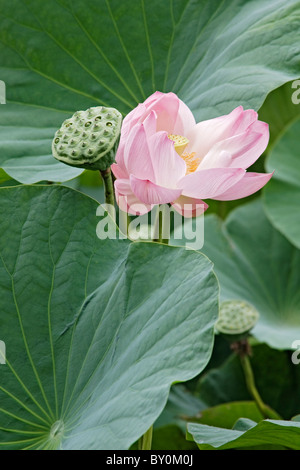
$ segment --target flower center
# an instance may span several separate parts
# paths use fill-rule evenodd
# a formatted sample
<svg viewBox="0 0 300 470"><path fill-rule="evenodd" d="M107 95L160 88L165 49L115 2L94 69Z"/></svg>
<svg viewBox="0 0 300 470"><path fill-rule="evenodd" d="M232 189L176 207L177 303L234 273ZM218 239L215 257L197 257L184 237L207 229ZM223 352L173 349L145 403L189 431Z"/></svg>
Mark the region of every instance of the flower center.
<svg viewBox="0 0 300 470"><path fill-rule="evenodd" d="M169 134L168 137L170 140L174 142L174 147L179 156L185 161L186 165L186 174L189 174L195 171L199 165L201 160L200 158L196 158L195 153L196 152L192 152L188 154L183 154L184 149L185 149L189 142L189 140L188 139L184 137L179 135Z"/></svg>
<svg viewBox="0 0 300 470"><path fill-rule="evenodd" d="M169 134L168 137L170 140L174 142L174 147L177 153L181 156L182 153L186 147L189 142L189 140L188 139L184 137L179 135Z"/></svg>

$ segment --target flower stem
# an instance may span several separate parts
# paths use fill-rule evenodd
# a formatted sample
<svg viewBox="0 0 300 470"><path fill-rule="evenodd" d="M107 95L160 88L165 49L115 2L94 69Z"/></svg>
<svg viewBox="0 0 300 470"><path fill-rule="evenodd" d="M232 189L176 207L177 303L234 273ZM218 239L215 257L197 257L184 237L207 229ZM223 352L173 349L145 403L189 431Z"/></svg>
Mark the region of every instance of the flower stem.
<svg viewBox="0 0 300 470"><path fill-rule="evenodd" d="M110 167L102 171L100 169L100 174L102 178L104 184L105 192L105 201L106 209L109 215L115 220L114 196L114 187L113 183L111 170Z"/></svg>
<svg viewBox="0 0 300 470"><path fill-rule="evenodd" d="M126 239L129 235L129 229L130 219L128 213L123 211L120 208L119 210L119 228L122 234L123 233L126 237Z"/></svg>
<svg viewBox="0 0 300 470"><path fill-rule="evenodd" d="M162 230L163 224L162 217L162 213L160 209L160 206L158 206L157 211L154 228L154 236L153 241L161 243L162 241Z"/></svg>
<svg viewBox="0 0 300 470"><path fill-rule="evenodd" d="M142 435L138 442L138 450L151 450L152 445L153 427L152 425L146 432L144 435Z"/></svg>
<svg viewBox="0 0 300 470"><path fill-rule="evenodd" d="M281 417L264 403L256 387L253 370L251 364L249 357L246 353L245 355L240 355L241 364L244 372L247 387L249 392L255 401L258 408L262 414L264 418L277 419L281 419Z"/></svg>
<svg viewBox="0 0 300 470"><path fill-rule="evenodd" d="M169 244L169 238L162 238L165 234L170 232L170 228L166 226L166 221L171 222L165 217L164 216L165 210L165 206L163 205L159 205L161 206L158 206L155 223L154 230L154 236L153 241L166 244Z"/></svg>
<svg viewBox="0 0 300 470"><path fill-rule="evenodd" d="M111 171L110 167L105 170L101 171L100 172L104 184L105 192L105 203L109 205L114 206L114 191L112 177Z"/></svg>

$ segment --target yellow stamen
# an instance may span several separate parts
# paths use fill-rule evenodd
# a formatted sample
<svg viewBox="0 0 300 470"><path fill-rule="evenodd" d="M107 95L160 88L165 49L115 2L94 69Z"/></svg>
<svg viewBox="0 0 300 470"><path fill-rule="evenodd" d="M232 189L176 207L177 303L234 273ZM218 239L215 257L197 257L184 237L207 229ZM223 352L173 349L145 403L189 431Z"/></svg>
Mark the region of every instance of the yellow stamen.
<svg viewBox="0 0 300 470"><path fill-rule="evenodd" d="M185 149L189 142L190 141L186 138L180 135L175 135L171 134L167 136L170 140L174 142L174 147L176 151L183 160L185 161L187 170L186 169L186 174L188 174L194 172L198 167L200 163L201 159L202 158L195 158L195 152L194 152L187 154L183 154L184 149Z"/></svg>
<svg viewBox="0 0 300 470"><path fill-rule="evenodd" d="M181 158L185 161L186 165L186 174L189 174L195 172L199 165L201 160L201 158L195 158L195 152L193 152L189 154L185 154L181 155Z"/></svg>
<svg viewBox="0 0 300 470"><path fill-rule="evenodd" d="M178 135L169 134L168 137L170 140L174 142L174 146L177 153L181 156L182 153L186 147L189 142L190 141L186 138L182 136Z"/></svg>

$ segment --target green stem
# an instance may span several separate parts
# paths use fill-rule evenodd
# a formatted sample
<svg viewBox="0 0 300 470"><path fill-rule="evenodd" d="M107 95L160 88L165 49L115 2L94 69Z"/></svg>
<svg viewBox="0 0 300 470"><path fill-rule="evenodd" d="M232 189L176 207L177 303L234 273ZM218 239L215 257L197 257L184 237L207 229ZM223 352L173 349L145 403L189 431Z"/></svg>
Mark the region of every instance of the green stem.
<svg viewBox="0 0 300 470"><path fill-rule="evenodd" d="M101 171L100 172L104 185L105 189L105 203L114 206L114 190L112 176L110 167L105 170Z"/></svg>
<svg viewBox="0 0 300 470"><path fill-rule="evenodd" d="M164 210L165 206L161 205L159 206L158 207L158 211L156 217L154 231L155 238L153 238L153 241L166 244L169 244L169 240L168 238L164 239L163 236L164 234L169 232L170 231L166 229L169 227L165 227L164 222L166 223L166 217L164 217ZM158 232L158 236L156 236L157 234Z"/></svg>
<svg viewBox="0 0 300 470"><path fill-rule="evenodd" d="M153 238L153 241L161 243L162 241L162 230L163 224L162 217L162 213L160 209L160 206L158 206L157 211L155 223L154 228L154 234L155 238Z"/></svg>
<svg viewBox="0 0 300 470"><path fill-rule="evenodd" d="M248 390L251 395L255 401L259 410L262 414L264 418L275 419L281 419L281 417L274 411L267 406L263 401L256 387L253 371L250 360L248 355L240 355L240 358L244 373Z"/></svg>
<svg viewBox="0 0 300 470"><path fill-rule="evenodd" d="M218 214L220 218L224 220L226 218L227 206L228 205L226 201L221 201L218 205Z"/></svg>
<svg viewBox="0 0 300 470"><path fill-rule="evenodd" d="M128 213L123 211L120 208L119 211L119 228L120 230L126 237L127 238L129 234L129 227L130 219Z"/></svg>
<svg viewBox="0 0 300 470"><path fill-rule="evenodd" d="M139 438L138 445L138 450L151 450L152 445L153 427L152 425L140 439Z"/></svg>
<svg viewBox="0 0 300 470"><path fill-rule="evenodd" d="M111 170L110 167L105 170L100 170L100 173L104 184L105 192L105 199L106 209L110 216L114 219L115 219L114 203L114 187L113 183Z"/></svg>

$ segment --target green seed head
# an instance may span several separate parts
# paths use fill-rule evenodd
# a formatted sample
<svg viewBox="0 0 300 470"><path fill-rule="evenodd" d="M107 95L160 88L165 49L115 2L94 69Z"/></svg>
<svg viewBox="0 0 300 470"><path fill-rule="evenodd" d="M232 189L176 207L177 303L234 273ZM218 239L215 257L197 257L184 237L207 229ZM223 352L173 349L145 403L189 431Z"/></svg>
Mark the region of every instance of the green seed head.
<svg viewBox="0 0 300 470"><path fill-rule="evenodd" d="M68 165L87 169L103 171L109 167L114 161L115 154L118 146L122 121L122 117L119 111L113 108L107 108L101 107L92 107L85 111L78 111L70 118L64 121L61 127L55 134L52 144L52 148L53 156L58 160Z"/></svg>
<svg viewBox="0 0 300 470"><path fill-rule="evenodd" d="M216 331L226 336L230 341L237 341L248 336L251 330L257 322L259 317L258 311L250 304L244 301L236 300L230 300L221 302L219 313L219 318L215 326Z"/></svg>

